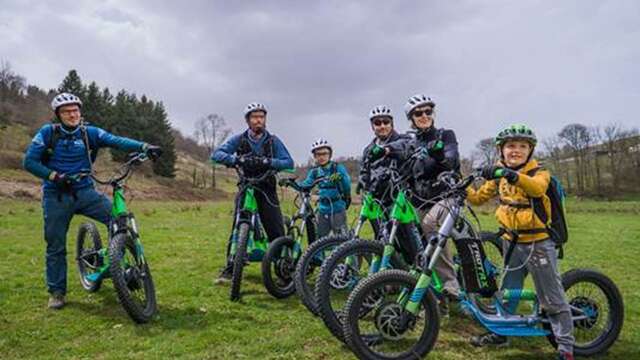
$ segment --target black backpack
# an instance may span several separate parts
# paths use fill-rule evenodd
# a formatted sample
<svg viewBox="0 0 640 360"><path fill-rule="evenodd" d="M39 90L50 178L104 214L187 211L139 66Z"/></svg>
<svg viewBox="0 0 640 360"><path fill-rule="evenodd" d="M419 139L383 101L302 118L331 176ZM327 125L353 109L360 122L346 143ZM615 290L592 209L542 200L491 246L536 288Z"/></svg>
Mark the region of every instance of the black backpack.
<svg viewBox="0 0 640 360"><path fill-rule="evenodd" d="M551 211L551 216L550 223L545 227L556 244L556 246L559 250L559 258L563 258L563 246L568 240L568 229L566 219L565 202L566 194L560 182L555 176L551 176L549 185L547 189L546 194L550 201ZM531 198L531 205L537 217L547 225L549 218L543 204L542 197L537 198ZM527 176L534 176L537 171L542 167L537 167L527 172Z"/></svg>

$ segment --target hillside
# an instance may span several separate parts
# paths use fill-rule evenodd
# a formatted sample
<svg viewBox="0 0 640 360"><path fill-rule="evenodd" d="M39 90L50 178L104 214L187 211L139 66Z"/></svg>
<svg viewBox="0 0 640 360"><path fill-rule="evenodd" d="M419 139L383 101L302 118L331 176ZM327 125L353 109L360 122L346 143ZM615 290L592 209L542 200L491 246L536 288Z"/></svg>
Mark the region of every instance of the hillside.
<svg viewBox="0 0 640 360"><path fill-rule="evenodd" d="M234 189L235 183L235 174L224 168L217 168L218 186L214 192L210 187L210 164L194 158L185 152L177 150L176 175L173 179L154 175L148 163L135 173L128 183L128 192L132 198L145 199L200 200L225 199L230 197ZM40 187L41 181L27 172L22 167L22 162L24 151L30 142L31 136L28 129L24 125L15 124L0 129L0 198L15 198L40 199ZM108 151L102 151L96 163L96 168L99 178L107 178L112 170L117 169L118 163L112 160Z"/></svg>

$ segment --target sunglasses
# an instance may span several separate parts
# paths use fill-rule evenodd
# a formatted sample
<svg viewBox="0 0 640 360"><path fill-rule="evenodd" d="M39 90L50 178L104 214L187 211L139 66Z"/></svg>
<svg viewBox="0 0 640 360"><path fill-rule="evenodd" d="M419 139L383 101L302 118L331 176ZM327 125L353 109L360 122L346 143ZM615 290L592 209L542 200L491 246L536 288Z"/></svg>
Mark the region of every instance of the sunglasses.
<svg viewBox="0 0 640 360"><path fill-rule="evenodd" d="M329 156L330 154L330 152L328 151L323 151L319 152L314 152L314 155L317 156Z"/></svg>
<svg viewBox="0 0 640 360"><path fill-rule="evenodd" d="M391 120L387 118L382 118L384 119L375 119L371 122L375 125L374 126L388 125L391 124L392 121Z"/></svg>
<svg viewBox="0 0 640 360"><path fill-rule="evenodd" d="M433 114L433 109L428 108L428 109L416 111L415 110L412 114L412 116L417 118L422 116L423 114L429 116Z"/></svg>

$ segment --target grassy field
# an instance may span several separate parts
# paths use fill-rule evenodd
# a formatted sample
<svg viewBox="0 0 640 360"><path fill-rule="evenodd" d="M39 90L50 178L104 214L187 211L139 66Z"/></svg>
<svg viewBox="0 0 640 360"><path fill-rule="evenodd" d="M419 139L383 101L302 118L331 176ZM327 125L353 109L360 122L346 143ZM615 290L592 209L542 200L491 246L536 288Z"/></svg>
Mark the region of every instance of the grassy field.
<svg viewBox="0 0 640 360"><path fill-rule="evenodd" d="M111 359L116 358L235 358L299 358L321 359L352 358L351 353L330 335L320 320L309 314L296 297L283 300L272 299L263 288L257 263L251 265L243 283L243 300L240 304L228 301L228 286L213 286L212 280L223 262L224 246L230 223L230 203L141 202L135 201L129 206L137 215L146 251L155 279L160 314L152 323L142 326L134 325L119 305L110 281L97 293L87 294L80 287L72 253L75 231L82 218L75 218L68 239L69 282L68 305L63 311L50 311L45 308L47 298L43 277L45 244L43 238L41 207L39 203L0 199L0 359L63 358ZM616 359L640 359L640 267L636 261L640 252L640 202L611 202L571 201L570 206L571 241L566 249L567 258L560 263L563 271L575 267L593 267L606 272L618 285L623 293L626 307L625 323L621 337L606 357ZM521 339L513 341L510 348L495 350L476 349L467 344L467 336L482 332L472 321L454 314L443 325L436 348L429 359L537 359L553 357L553 350L544 339ZM495 224L487 210L479 216L487 229Z"/></svg>

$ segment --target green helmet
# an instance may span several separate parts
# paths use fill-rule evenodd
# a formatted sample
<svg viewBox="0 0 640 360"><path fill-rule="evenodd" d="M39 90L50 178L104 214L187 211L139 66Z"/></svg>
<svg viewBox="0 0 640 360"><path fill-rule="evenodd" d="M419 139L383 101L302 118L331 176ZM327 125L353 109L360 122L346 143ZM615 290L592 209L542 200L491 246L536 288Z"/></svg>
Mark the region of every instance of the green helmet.
<svg viewBox="0 0 640 360"><path fill-rule="evenodd" d="M499 132L495 139L495 144L500 147L508 140L524 140L530 143L534 148L537 143L537 138L535 134L532 129L525 125L521 124L515 124L506 128Z"/></svg>

